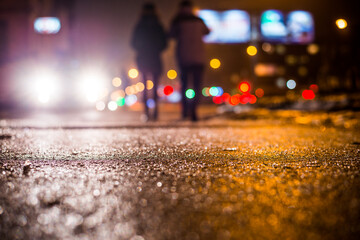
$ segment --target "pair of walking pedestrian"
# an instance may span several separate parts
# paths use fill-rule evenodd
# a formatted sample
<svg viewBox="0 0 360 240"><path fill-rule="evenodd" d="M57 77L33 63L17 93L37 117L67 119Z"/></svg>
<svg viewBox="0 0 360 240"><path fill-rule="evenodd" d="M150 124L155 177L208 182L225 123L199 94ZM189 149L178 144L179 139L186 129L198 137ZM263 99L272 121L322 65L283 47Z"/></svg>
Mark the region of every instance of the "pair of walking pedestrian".
<svg viewBox="0 0 360 240"><path fill-rule="evenodd" d="M147 102L148 98L146 90L144 93L144 104L146 117L150 120L157 120L158 116L157 91L160 76L162 72L161 52L167 48L167 38L173 38L177 41L176 56L178 65L180 70L182 103L182 120L191 117L192 121L198 121L196 109L200 99L201 83L204 69L205 55L205 48L202 40L203 36L209 33L209 30L201 19L193 14L193 5L191 1L185 0L180 3L178 12L172 21L170 29L167 34L157 15L154 3L145 3L143 7L140 19L136 26L132 36L131 44L136 52L136 62L145 85L147 79L152 78L154 84L153 93L155 105L152 117ZM192 80L195 96L191 99L186 99L186 92Z"/></svg>

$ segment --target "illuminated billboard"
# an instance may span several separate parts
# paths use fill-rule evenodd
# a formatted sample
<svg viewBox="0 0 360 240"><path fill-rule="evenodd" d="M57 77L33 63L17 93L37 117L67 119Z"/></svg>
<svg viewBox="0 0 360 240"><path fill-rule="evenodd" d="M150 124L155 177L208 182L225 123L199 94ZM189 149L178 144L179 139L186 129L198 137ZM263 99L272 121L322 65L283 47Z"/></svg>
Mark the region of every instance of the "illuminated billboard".
<svg viewBox="0 0 360 240"><path fill-rule="evenodd" d="M260 25L262 35L264 39L270 40L274 40L281 41L285 40L287 35L287 31L284 19L283 13L277 10L267 10L262 14L261 19L261 27Z"/></svg>
<svg viewBox="0 0 360 240"><path fill-rule="evenodd" d="M34 22L34 31L40 34L55 34L59 32L61 28L61 24L59 19L55 17L38 17L40 18L36 18Z"/></svg>
<svg viewBox="0 0 360 240"><path fill-rule="evenodd" d="M210 30L210 34L209 34L203 38L206 43L242 43L250 41L250 34L251 30L250 25L250 17L248 13L244 11L240 10L230 10L219 12L221 11L207 10L198 10L198 16L203 19L205 23Z"/></svg>
<svg viewBox="0 0 360 240"><path fill-rule="evenodd" d="M313 41L314 37L314 24L312 16L309 12L303 11L293 11L288 14L287 21L287 25L289 41L291 42L298 43L309 43Z"/></svg>
<svg viewBox="0 0 360 240"><path fill-rule="evenodd" d="M267 10L261 15L261 19L260 28L262 39L268 41L282 42L295 43L311 43L314 39L314 23L312 15L308 12L304 11L293 11L288 14L285 18L283 13L277 10Z"/></svg>

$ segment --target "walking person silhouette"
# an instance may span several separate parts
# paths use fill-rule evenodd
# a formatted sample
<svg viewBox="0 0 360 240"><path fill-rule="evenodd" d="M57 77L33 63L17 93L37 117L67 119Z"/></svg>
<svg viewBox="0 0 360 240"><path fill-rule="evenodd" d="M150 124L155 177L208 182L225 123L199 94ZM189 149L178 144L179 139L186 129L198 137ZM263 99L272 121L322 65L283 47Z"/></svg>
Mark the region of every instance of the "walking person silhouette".
<svg viewBox="0 0 360 240"><path fill-rule="evenodd" d="M193 10L193 5L191 1L185 0L180 3L178 12L171 24L169 35L177 41L176 56L178 64L180 69L181 79L182 109L182 119L187 119L190 110L190 116L192 121L197 121L198 119L196 109L200 99L201 85L204 70L205 60L205 46L202 38L210 32L202 19L194 15ZM196 95L193 98L188 100L186 96L186 91L188 91L189 83L192 83Z"/></svg>
<svg viewBox="0 0 360 240"><path fill-rule="evenodd" d="M142 78L142 80L145 86L148 79L152 79L154 85L153 88L153 98L155 104L153 114L150 114L148 93L145 87L143 96L144 110L145 110L146 120L158 120L158 101L157 90L159 79L163 69L162 68L161 52L167 47L167 39L165 31L156 11L155 4L148 2L143 5L139 21L137 23L133 32L131 40L131 45L136 53L136 62Z"/></svg>

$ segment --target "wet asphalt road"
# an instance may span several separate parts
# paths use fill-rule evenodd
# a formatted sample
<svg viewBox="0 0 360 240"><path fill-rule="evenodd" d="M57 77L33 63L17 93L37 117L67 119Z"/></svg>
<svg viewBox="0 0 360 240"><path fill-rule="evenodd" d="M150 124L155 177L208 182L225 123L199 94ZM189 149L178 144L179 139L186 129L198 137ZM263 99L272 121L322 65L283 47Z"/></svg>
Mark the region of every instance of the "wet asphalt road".
<svg viewBox="0 0 360 240"><path fill-rule="evenodd" d="M175 124L125 126L101 128L40 128L2 127L0 137L0 239L129 239L134 240L177 239L193 240L208 239L360 239L360 132L355 129L336 128L323 126L299 125L271 120L243 121L228 121L222 120L216 123L210 122Z"/></svg>

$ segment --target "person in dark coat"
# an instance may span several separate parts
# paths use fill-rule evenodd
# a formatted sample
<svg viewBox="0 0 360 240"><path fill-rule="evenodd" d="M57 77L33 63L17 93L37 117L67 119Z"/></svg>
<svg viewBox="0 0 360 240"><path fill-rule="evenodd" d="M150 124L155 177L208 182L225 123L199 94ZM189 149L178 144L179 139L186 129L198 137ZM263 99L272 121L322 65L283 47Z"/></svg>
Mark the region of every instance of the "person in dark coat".
<svg viewBox="0 0 360 240"><path fill-rule="evenodd" d="M159 79L163 69L162 68L161 52L167 47L167 39L165 31L156 12L155 4L148 2L143 5L140 19L136 25L131 40L131 45L136 53L136 62L145 86L148 79L152 79L154 84L153 91L153 95L155 104L153 116L151 118L149 111L147 91L145 87L143 98L147 120L157 120L158 117L157 90Z"/></svg>
<svg viewBox="0 0 360 240"><path fill-rule="evenodd" d="M193 10L193 5L191 1L186 0L181 2L179 10L172 22L169 35L177 41L176 55L181 74L182 109L182 117L183 119L187 118L190 110L190 116L192 121L197 121L196 109L200 99L201 85L205 62L205 46L202 38L210 32L202 19L194 15ZM186 92L190 84L192 83L195 93L194 99L186 99Z"/></svg>

